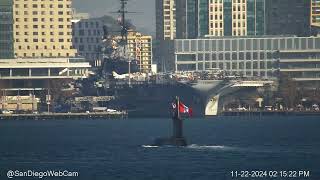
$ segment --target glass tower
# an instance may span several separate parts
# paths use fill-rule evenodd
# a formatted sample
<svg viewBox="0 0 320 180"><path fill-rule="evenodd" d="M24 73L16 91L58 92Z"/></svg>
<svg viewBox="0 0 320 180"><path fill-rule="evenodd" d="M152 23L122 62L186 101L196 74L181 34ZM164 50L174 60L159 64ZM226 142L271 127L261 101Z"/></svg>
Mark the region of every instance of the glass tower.
<svg viewBox="0 0 320 180"><path fill-rule="evenodd" d="M209 14L208 6L209 8L208 0L198 0L198 35L199 37L204 36L208 34L208 30Z"/></svg>
<svg viewBox="0 0 320 180"><path fill-rule="evenodd" d="M256 17L255 26L256 28L254 36L255 35L264 35L265 33L265 22L266 24L265 19L265 0L256 0L255 2L256 10L256 14L255 19Z"/></svg>
<svg viewBox="0 0 320 180"><path fill-rule="evenodd" d="M224 0L223 7L224 7L223 9L224 15L223 13L224 29L224 36L232 36L232 0Z"/></svg>
<svg viewBox="0 0 320 180"><path fill-rule="evenodd" d="M12 0L0 0L0 59L9 59L14 57L13 42L13 4Z"/></svg>
<svg viewBox="0 0 320 180"><path fill-rule="evenodd" d="M187 0L187 9L186 7L187 20L186 24L187 28L187 38L196 38L197 36L197 4L195 0Z"/></svg>

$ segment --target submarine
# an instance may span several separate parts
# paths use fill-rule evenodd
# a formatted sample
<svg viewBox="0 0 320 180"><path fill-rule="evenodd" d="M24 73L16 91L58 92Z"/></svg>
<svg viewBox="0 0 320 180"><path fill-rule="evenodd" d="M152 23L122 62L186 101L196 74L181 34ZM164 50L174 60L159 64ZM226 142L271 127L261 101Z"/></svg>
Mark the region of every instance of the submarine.
<svg viewBox="0 0 320 180"><path fill-rule="evenodd" d="M154 146L176 146L180 147L187 146L187 141L185 137L183 135L183 119L181 118L180 111L180 104L179 97L176 97L175 100L174 104L173 102L173 106L172 129L172 135L171 137L163 138L159 138L155 139L153 144L151 145ZM186 107L187 106L183 105L184 106Z"/></svg>

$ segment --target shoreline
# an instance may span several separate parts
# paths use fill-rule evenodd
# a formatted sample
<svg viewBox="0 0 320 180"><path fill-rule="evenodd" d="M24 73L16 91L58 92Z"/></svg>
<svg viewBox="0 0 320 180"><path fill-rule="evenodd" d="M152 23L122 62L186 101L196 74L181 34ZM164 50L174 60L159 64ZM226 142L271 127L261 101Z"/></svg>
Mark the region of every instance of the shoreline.
<svg viewBox="0 0 320 180"><path fill-rule="evenodd" d="M89 118L90 119L104 118L109 119L127 119L128 117L128 113L124 111L120 112L105 112L85 113L50 113L30 114L0 114L0 120L44 120L60 118L69 119Z"/></svg>

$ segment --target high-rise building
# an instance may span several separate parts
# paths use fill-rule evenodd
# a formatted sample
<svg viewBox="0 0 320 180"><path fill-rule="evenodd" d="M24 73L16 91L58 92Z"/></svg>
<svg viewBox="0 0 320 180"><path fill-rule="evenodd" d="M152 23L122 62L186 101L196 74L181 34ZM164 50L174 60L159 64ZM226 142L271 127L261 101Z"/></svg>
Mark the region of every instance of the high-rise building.
<svg viewBox="0 0 320 180"><path fill-rule="evenodd" d="M12 0L0 0L0 59L6 59L13 58L14 54L13 49L13 13Z"/></svg>
<svg viewBox="0 0 320 180"><path fill-rule="evenodd" d="M73 47L78 50L77 51L77 55L85 57L93 66L99 60L101 60L100 53L102 45L103 28L103 24L101 20L97 18L91 18L82 16L78 14L74 14L72 21L72 25L73 33L72 39Z"/></svg>
<svg viewBox="0 0 320 180"><path fill-rule="evenodd" d="M128 34L128 52L130 56L135 58L138 62L140 72L150 73L151 72L152 60L152 36L144 35L140 34L142 33L134 32L132 32Z"/></svg>
<svg viewBox="0 0 320 180"><path fill-rule="evenodd" d="M311 11L310 9L311 16L310 21L311 19L311 25L314 26L320 27L320 0L311 0Z"/></svg>
<svg viewBox="0 0 320 180"><path fill-rule="evenodd" d="M177 38L194 38L204 36L208 34L209 13L208 8L208 1L206 0L176 0L176 12L177 18L176 22Z"/></svg>
<svg viewBox="0 0 320 180"><path fill-rule="evenodd" d="M310 14L311 0L266 0L266 34L271 35L288 35L309 36L310 34Z"/></svg>
<svg viewBox="0 0 320 180"><path fill-rule="evenodd" d="M238 36L257 35L261 35L265 34L265 0L209 0L209 35L214 36Z"/></svg>
<svg viewBox="0 0 320 180"><path fill-rule="evenodd" d="M202 37L208 34L208 30L209 14L209 1L207 0L197 0L197 16L196 14L198 25L198 37Z"/></svg>
<svg viewBox="0 0 320 180"><path fill-rule="evenodd" d="M176 9L175 0L156 0L156 35L158 40L172 40L176 38Z"/></svg>
<svg viewBox="0 0 320 180"><path fill-rule="evenodd" d="M72 48L72 32L71 21L72 15L71 0L61 0L57 1L47 0L36 1L32 0L13 0L13 20L14 54L18 58L41 57L72 57L76 55L76 50Z"/></svg>
<svg viewBox="0 0 320 180"><path fill-rule="evenodd" d="M152 49L152 36L144 35L138 32L131 31L128 33L127 40L127 52L129 57L138 61L138 64L140 72L149 73L151 72L152 64L152 56L153 58ZM123 37L119 36L114 37L117 40L119 40Z"/></svg>

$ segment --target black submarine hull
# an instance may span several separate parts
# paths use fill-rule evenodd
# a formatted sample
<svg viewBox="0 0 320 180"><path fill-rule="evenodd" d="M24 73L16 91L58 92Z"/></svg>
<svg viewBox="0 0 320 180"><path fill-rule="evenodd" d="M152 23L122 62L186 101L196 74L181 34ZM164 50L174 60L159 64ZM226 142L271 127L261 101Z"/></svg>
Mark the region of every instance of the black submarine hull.
<svg viewBox="0 0 320 180"><path fill-rule="evenodd" d="M185 138L176 138L173 137L169 138L159 138L155 139L153 146L180 146L182 147L187 146L187 142Z"/></svg>

